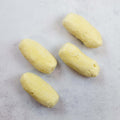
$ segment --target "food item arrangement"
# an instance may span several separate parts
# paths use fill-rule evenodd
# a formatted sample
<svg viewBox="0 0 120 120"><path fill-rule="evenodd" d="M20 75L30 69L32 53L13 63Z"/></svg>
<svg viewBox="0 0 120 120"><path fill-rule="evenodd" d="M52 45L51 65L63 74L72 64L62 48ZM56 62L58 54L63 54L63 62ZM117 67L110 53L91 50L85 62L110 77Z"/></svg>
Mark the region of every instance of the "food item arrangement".
<svg viewBox="0 0 120 120"><path fill-rule="evenodd" d="M100 69L100 68L96 61L87 56L76 46L71 43L67 43L63 45L59 51L59 55L62 61L71 68L77 72L81 75L87 77L94 77L98 76ZM33 66L35 68L39 71L43 73L48 74L52 73L55 69L57 65L57 61L53 55L45 48L41 45L35 41L30 39L25 39L20 42L19 47L20 50L23 55ZM43 79L36 75L32 73L27 72L22 75L20 81L22 86L26 92L30 94L33 98L41 104L46 107L53 107L59 100L59 96L55 90L46 82ZM102 45L102 39L100 33L88 22L82 17L76 14L71 13L66 16L63 21L63 26L73 35L77 38L82 41L85 46L91 48L96 48Z"/></svg>

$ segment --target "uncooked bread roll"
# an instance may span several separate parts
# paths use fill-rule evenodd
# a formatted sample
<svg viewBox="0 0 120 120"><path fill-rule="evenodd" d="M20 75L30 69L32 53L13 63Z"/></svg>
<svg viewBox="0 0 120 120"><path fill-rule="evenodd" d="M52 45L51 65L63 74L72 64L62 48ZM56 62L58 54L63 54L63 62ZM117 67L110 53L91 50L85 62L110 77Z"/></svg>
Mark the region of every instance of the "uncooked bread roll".
<svg viewBox="0 0 120 120"><path fill-rule="evenodd" d="M47 107L52 107L58 102L59 98L58 94L56 92L51 86L38 76L32 73L24 73L22 76L20 81L21 81L22 86L26 92L27 92L37 101L41 104Z"/></svg>
<svg viewBox="0 0 120 120"><path fill-rule="evenodd" d="M99 73L99 67L96 61L90 58L80 51L81 50L74 45L70 43L67 43L60 49L59 54L60 58L64 61L63 62L76 71L80 74L87 77L96 77Z"/></svg>
<svg viewBox="0 0 120 120"><path fill-rule="evenodd" d="M70 13L72 14L69 14L64 18L63 23L64 27L73 35L84 43L85 46L92 48L96 48L102 45L102 39L100 33L87 21L82 17L76 14Z"/></svg>
<svg viewBox="0 0 120 120"><path fill-rule="evenodd" d="M55 68L57 64L57 61L56 60L50 52L38 43L30 39L25 39L21 41L19 45L19 48L24 57L39 71L47 74L52 73Z"/></svg>

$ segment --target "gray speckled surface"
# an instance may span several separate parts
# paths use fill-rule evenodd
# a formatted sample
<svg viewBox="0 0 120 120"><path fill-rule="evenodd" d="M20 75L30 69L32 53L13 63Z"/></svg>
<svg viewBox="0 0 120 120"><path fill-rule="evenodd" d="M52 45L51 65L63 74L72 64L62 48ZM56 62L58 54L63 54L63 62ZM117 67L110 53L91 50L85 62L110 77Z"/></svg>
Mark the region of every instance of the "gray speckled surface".
<svg viewBox="0 0 120 120"><path fill-rule="evenodd" d="M0 120L65 120L69 119L70 120L78 119L83 120L120 120L120 52L119 54L120 48L120 0L33 0L1 0L0 3ZM75 72L66 66L60 59L58 55L59 48L66 42L70 42L76 45L87 55L94 59L100 64L101 70L99 76L95 78L86 78L79 75ZM60 95L60 100L58 104L52 109L43 107L30 97L22 88L19 81L21 74L29 71L37 74L40 76L53 86ZM30 38L36 40L49 50L56 58L58 62L58 65L56 69L51 75L47 75L40 73L31 66L24 58L21 54L18 48L18 44L22 38ZM76 39L65 30L61 23L63 18L70 12L73 12L79 14L84 17L94 26L99 30L102 36L103 40L103 46L96 49L90 49L82 45L80 41Z"/></svg>

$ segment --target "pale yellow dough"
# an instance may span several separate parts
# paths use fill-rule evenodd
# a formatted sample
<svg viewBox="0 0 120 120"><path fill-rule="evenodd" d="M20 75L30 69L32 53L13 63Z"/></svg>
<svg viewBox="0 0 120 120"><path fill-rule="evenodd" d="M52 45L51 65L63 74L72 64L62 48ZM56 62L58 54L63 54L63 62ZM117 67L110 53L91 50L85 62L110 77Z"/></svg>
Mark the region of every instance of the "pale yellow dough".
<svg viewBox="0 0 120 120"><path fill-rule="evenodd" d="M81 50L74 45L70 43L67 43L60 49L59 54L60 58L64 61L63 62L76 71L80 74L87 77L96 77L99 73L99 66L96 61L90 58L80 51Z"/></svg>
<svg viewBox="0 0 120 120"><path fill-rule="evenodd" d="M64 27L73 35L84 43L84 45L90 48L96 48L102 45L102 39L100 33L87 21L83 18L83 17L76 14L71 13L69 14L64 18L63 23Z"/></svg>
<svg viewBox="0 0 120 120"><path fill-rule="evenodd" d="M25 39L21 41L19 45L19 48L24 57L35 67L38 71L48 74L54 71L55 68L57 64L57 61L56 60L50 52L38 43L33 40L29 39Z"/></svg>
<svg viewBox="0 0 120 120"><path fill-rule="evenodd" d="M59 98L59 97L55 90L47 83L41 78L38 76L32 73L24 73L22 76L20 81L21 81L22 86L26 92L27 92L37 101L41 104L47 107L52 107L58 102Z"/></svg>

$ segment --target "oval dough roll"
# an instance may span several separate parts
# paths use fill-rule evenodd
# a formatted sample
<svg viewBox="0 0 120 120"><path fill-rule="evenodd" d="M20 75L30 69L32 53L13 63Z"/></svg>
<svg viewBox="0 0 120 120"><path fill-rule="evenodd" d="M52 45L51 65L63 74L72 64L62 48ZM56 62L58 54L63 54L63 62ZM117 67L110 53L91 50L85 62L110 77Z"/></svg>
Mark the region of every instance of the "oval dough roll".
<svg viewBox="0 0 120 120"><path fill-rule="evenodd" d="M22 76L20 81L21 81L22 86L26 92L27 92L37 101L41 104L47 107L52 107L58 102L59 98L58 94L56 92L51 86L38 76L32 73L24 73Z"/></svg>
<svg viewBox="0 0 120 120"><path fill-rule="evenodd" d="M50 52L38 43L30 39L25 39L21 41L19 45L19 48L24 57L35 67L38 71L48 74L54 71L55 68L57 64L57 61L56 60Z"/></svg>
<svg viewBox="0 0 120 120"><path fill-rule="evenodd" d="M87 77L96 77L99 73L99 67L96 61L90 58L80 51L81 50L74 45L70 43L67 43L60 49L59 54L60 58L64 61L63 62L76 71L80 74Z"/></svg>
<svg viewBox="0 0 120 120"><path fill-rule="evenodd" d="M65 17L63 21L63 25L70 33L83 42L84 45L90 48L96 48L102 45L102 39L100 33L87 21L86 21L83 17L76 14L70 13L72 14L69 14Z"/></svg>

